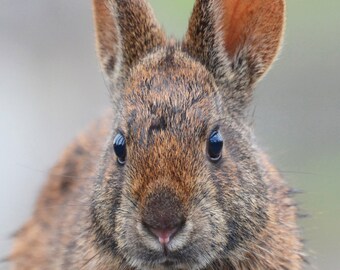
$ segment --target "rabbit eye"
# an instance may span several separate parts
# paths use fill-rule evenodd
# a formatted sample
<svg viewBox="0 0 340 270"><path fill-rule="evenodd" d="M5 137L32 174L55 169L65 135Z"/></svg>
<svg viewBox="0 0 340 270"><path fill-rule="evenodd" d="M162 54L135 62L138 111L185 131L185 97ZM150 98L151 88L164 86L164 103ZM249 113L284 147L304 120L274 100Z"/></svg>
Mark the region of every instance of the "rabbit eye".
<svg viewBox="0 0 340 270"><path fill-rule="evenodd" d="M118 133L114 139L113 148L117 157L117 161L120 165L124 165L125 163L127 150L126 152L126 142L125 138L122 134Z"/></svg>
<svg viewBox="0 0 340 270"><path fill-rule="evenodd" d="M222 153L223 143L223 139L221 133L218 131L213 131L210 136L208 141L207 150L209 156L211 161L216 162L221 159Z"/></svg>

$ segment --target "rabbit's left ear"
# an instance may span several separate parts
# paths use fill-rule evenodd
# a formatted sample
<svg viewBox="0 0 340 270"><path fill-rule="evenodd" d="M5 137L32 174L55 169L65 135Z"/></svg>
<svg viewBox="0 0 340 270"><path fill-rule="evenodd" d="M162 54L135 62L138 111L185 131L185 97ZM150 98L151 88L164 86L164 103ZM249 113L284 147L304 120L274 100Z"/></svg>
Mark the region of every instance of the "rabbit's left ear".
<svg viewBox="0 0 340 270"><path fill-rule="evenodd" d="M280 48L284 26L285 18L285 4L284 0L196 0L194 10L189 24L189 28L184 41L184 48L194 57L205 65L213 74L217 81L227 81L231 82L237 80L239 91L249 91L249 92L230 93L234 96L236 95L240 103L247 103L247 99L250 99L251 93L249 89L262 77L269 68L274 60Z"/></svg>
<svg viewBox="0 0 340 270"><path fill-rule="evenodd" d="M103 70L111 82L115 82L119 76L124 77L133 66L139 61L149 52L159 46L164 46L166 43L166 37L156 19L151 8L146 0L92 0L93 4L96 35L96 39L98 54Z"/></svg>

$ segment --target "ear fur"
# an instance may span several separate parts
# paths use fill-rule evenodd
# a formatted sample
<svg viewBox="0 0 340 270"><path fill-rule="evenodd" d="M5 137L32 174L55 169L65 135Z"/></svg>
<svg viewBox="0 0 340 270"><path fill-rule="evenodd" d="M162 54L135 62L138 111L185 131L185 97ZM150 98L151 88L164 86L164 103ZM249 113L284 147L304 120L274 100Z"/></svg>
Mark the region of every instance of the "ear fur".
<svg viewBox="0 0 340 270"><path fill-rule="evenodd" d="M165 35L157 22L151 9L145 0L93 0L95 27L96 25L96 39L98 54L102 68L105 73L109 78L111 82L115 81L119 75L124 76L128 71L134 65L150 51L156 47L165 45L166 39Z"/></svg>
<svg viewBox="0 0 340 270"><path fill-rule="evenodd" d="M183 46L192 56L202 62L213 74L224 90L228 88L228 93L225 93L226 100L231 104L233 110L243 110L250 100L252 95L252 89L255 84L268 70L275 59L280 47L282 39L285 20L285 4L284 0L196 0L193 13L189 23L189 28L185 38Z"/></svg>

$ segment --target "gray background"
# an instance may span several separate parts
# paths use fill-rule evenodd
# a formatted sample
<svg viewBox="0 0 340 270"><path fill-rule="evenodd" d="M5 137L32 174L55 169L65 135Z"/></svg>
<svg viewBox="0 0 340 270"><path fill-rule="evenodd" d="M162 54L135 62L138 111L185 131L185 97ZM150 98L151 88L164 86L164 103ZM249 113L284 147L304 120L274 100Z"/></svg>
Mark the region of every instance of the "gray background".
<svg viewBox="0 0 340 270"><path fill-rule="evenodd" d="M10 236L29 217L36 197L48 171L70 140L92 120L99 116L109 105L109 98L98 66L94 48L92 18L90 1L78 0L34 0L26 1L0 0L0 176L0 258L9 252ZM260 145L265 148L291 185L304 191L298 198L302 209L311 216L300 221L312 264L308 269L337 269L340 252L340 171L340 51L340 2L336 0L288 0L288 14L286 40L280 58L266 78L258 86L255 97L255 131ZM168 32L177 37L181 37L186 29L187 21L193 4L192 0L161 1L152 0L157 16ZM8 269L7 264L0 264L0 269Z"/></svg>

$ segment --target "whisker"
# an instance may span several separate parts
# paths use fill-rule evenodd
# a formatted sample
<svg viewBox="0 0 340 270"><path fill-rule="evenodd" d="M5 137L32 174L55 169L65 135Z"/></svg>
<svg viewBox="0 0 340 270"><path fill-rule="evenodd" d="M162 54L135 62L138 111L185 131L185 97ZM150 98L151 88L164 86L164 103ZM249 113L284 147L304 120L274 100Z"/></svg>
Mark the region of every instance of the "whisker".
<svg viewBox="0 0 340 270"><path fill-rule="evenodd" d="M98 252L85 262L85 263L81 268L81 269L85 269L86 266L97 257L100 253L100 251L98 251Z"/></svg>
<svg viewBox="0 0 340 270"><path fill-rule="evenodd" d="M110 99L113 103L113 95L111 90L108 84L107 85L107 80L105 78L104 71L103 73L102 69L100 69L101 71L102 80L103 80L105 86L110 97Z"/></svg>
<svg viewBox="0 0 340 270"><path fill-rule="evenodd" d="M326 176L324 175L311 172L297 171L282 170L278 170L279 173L286 174L296 174L305 175L320 176ZM273 171L269 171L267 172L271 172Z"/></svg>

